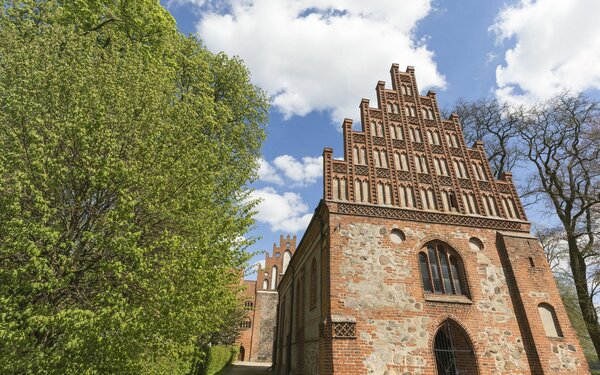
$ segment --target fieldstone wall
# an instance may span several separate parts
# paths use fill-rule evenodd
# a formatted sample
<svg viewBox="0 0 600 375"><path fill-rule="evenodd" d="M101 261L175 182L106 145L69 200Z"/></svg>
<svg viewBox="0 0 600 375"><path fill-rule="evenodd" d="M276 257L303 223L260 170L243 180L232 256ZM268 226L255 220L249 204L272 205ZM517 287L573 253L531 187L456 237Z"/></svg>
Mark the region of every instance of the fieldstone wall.
<svg viewBox="0 0 600 375"><path fill-rule="evenodd" d="M278 294L275 292L266 292L258 291L256 295L256 313L258 316L254 319L257 325L252 345L253 349L251 356L251 361L266 362L272 362L274 337L276 322L276 318L278 299Z"/></svg>
<svg viewBox="0 0 600 375"><path fill-rule="evenodd" d="M339 230L331 235L332 313L356 318L357 338L351 342L334 340L333 349L334 369L341 367L343 362L353 360L346 353L354 347L360 358L356 367L344 368L343 374L434 374L436 370L433 352L433 339L440 324L448 318L464 328L472 344L480 374L530 374L529 367L503 269L495 244L496 232L492 230L369 218L347 217L340 215L332 218L332 227L338 226ZM459 253L463 260L470 297L437 295L427 297L423 289L418 261L418 253L429 240L441 240ZM401 231L405 238L399 243L390 240L390 231L395 228ZM476 237L484 247L470 246L469 239Z"/></svg>

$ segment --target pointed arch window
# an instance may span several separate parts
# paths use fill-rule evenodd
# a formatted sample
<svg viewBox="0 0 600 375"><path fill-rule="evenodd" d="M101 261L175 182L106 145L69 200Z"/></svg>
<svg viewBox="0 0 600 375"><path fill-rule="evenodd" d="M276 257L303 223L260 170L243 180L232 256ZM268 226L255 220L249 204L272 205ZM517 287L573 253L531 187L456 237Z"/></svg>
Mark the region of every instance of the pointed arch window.
<svg viewBox="0 0 600 375"><path fill-rule="evenodd" d="M401 185L399 188L399 194L400 206L403 207L415 207L414 202L414 196L412 187L408 186Z"/></svg>
<svg viewBox="0 0 600 375"><path fill-rule="evenodd" d="M437 131L429 130L427 132L427 138L429 143L433 145L440 145L440 141L438 132Z"/></svg>
<svg viewBox="0 0 600 375"><path fill-rule="evenodd" d="M359 164L362 165L366 164L366 157L365 148L363 147L354 146L353 151L353 160L355 164Z"/></svg>
<svg viewBox="0 0 600 375"><path fill-rule="evenodd" d="M422 143L422 137L420 129L419 129L415 127L411 127L410 130L410 137L411 141L415 142Z"/></svg>
<svg viewBox="0 0 600 375"><path fill-rule="evenodd" d="M377 186L378 200L378 204L383 205L390 205L392 204L391 199L391 188L389 184L385 183L378 183Z"/></svg>
<svg viewBox="0 0 600 375"><path fill-rule="evenodd" d="M378 122L377 125L377 136L382 137L384 136L384 127L382 122Z"/></svg>
<svg viewBox="0 0 600 375"><path fill-rule="evenodd" d="M429 173L427 163L426 157L423 155L416 154L414 159L415 163L416 171L419 173L425 173L425 174Z"/></svg>
<svg viewBox="0 0 600 375"><path fill-rule="evenodd" d="M546 303L542 303L538 305L538 311L540 315L545 332L548 337L563 337L554 308L550 305Z"/></svg>
<svg viewBox="0 0 600 375"><path fill-rule="evenodd" d="M502 198L502 202L503 208L509 218L518 219L519 217L516 210L514 202L510 197L503 196Z"/></svg>
<svg viewBox="0 0 600 375"><path fill-rule="evenodd" d="M463 203L467 214L479 214L478 208L475 199L475 195L471 192L463 192Z"/></svg>
<svg viewBox="0 0 600 375"><path fill-rule="evenodd" d="M276 265L275 264L272 268L271 273L271 289L275 290L276 288L277 290L278 273L278 269Z"/></svg>
<svg viewBox="0 0 600 375"><path fill-rule="evenodd" d="M427 109L428 119L433 120L435 119L434 113L432 109L430 108Z"/></svg>
<svg viewBox="0 0 600 375"><path fill-rule="evenodd" d="M452 248L442 242L437 241L427 244L419 254L419 261L424 292L428 293L458 295L463 295L468 297L468 293L462 260Z"/></svg>
<svg viewBox="0 0 600 375"><path fill-rule="evenodd" d="M444 190L441 192L442 200L442 206L444 211L449 211L454 212L458 210L458 206L457 203L456 198L453 192L448 190Z"/></svg>
<svg viewBox="0 0 600 375"><path fill-rule="evenodd" d="M433 190L430 188L421 188L421 199L423 207L423 209L432 210L433 210L437 209Z"/></svg>
<svg viewBox="0 0 600 375"><path fill-rule="evenodd" d="M287 249L284 253L283 258L283 266L282 273L285 273L288 267L291 260L292 255L290 251L288 250Z"/></svg>
<svg viewBox="0 0 600 375"><path fill-rule="evenodd" d="M435 336L433 349L436 363L437 373L441 375L474 375L478 374L476 360L471 341L463 328L451 320L447 320L442 323Z"/></svg>
<svg viewBox="0 0 600 375"><path fill-rule="evenodd" d="M269 283L268 279L264 279L262 285L262 289L266 290L269 289Z"/></svg>
<svg viewBox="0 0 600 375"><path fill-rule="evenodd" d="M355 188L354 193L356 202L369 202L369 192L368 183L366 180L356 179L355 182Z"/></svg>
<svg viewBox="0 0 600 375"><path fill-rule="evenodd" d="M333 198L336 200L346 200L347 194L346 180L347 179L343 178L334 177L332 183L333 181Z"/></svg>

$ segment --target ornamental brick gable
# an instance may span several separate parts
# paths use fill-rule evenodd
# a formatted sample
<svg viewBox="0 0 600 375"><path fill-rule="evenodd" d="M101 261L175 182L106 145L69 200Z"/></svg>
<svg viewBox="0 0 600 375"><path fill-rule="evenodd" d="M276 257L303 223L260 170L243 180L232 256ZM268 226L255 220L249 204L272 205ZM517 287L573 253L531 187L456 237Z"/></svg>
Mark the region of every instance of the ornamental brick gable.
<svg viewBox="0 0 600 375"><path fill-rule="evenodd" d="M458 116L452 115L447 121L440 116L435 92L429 91L426 96L419 95L414 70L411 66L404 72L399 72L398 65L394 64L391 69L392 89L386 89L383 80L376 85L377 107L370 107L368 100L363 99L360 105L362 129L358 132L352 129L352 120L346 119L343 124L344 144L344 160L333 160L331 148L324 149L324 184L323 195L325 200L338 203L337 209L343 213L486 227L506 230L529 231L525 213L516 191L510 173L505 173L500 180L494 180L482 142L476 142L471 149L465 144Z"/></svg>
<svg viewBox="0 0 600 375"><path fill-rule="evenodd" d="M458 116L442 119L433 91L420 96L413 67L400 72L397 65L391 65L392 89L379 82L376 87L377 107L372 107L364 98L360 104L362 130L354 131L351 119L343 122L344 160L335 160L331 149L324 149L323 196L277 288L278 294L273 366L277 374L494 374L589 374L589 369L575 333L571 326L542 249L537 239L529 235L530 227L509 172L494 180L481 141L466 147Z"/></svg>

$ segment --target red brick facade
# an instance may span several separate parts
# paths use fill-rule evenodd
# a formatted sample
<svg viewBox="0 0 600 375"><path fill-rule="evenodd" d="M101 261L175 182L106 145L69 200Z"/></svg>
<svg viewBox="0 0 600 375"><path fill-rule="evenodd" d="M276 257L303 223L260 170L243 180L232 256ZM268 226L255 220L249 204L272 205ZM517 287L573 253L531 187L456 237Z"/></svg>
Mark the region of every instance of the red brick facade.
<svg viewBox="0 0 600 375"><path fill-rule="evenodd" d="M272 361L276 313L278 301L277 287L296 249L296 236L291 237L280 235L279 244L274 243L272 253L265 256L265 267L259 266L257 272L257 280L243 280L244 288L243 295L245 308L249 311L247 318L242 324L242 329L239 341L240 353L237 360L244 361L268 362Z"/></svg>
<svg viewBox="0 0 600 375"><path fill-rule="evenodd" d="M482 144L478 141L471 149L465 145L458 117L454 115L447 120L440 117L434 92L419 96L413 68L401 73L396 64L391 69L392 89L386 89L383 81L377 84L377 107L371 108L367 99L360 102L362 131L353 131L351 119L344 121L344 160L333 160L331 148L324 151L324 196L278 288L279 298L274 360L277 374L590 374L575 333L570 324L548 265L539 242L529 234L530 226L509 173L494 181Z"/></svg>

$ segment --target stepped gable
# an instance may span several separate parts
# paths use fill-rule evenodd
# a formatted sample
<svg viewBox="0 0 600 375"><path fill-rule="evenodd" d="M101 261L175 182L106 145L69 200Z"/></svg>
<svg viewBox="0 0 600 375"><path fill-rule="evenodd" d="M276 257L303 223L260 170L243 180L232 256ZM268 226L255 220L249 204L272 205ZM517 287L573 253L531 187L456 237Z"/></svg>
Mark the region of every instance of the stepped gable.
<svg viewBox="0 0 600 375"><path fill-rule="evenodd" d="M503 230L528 232L530 227L513 182L511 173L504 173L498 181L494 179L484 149L483 142L478 141L470 148L465 144L459 117L454 113L447 119L442 118L437 103L435 92L430 91L424 96L419 95L414 68L409 67L402 73L395 63L391 69L392 89L386 88L384 81L379 81L376 86L377 106L371 108L369 100L363 99L360 104L361 118L361 130L353 131L353 121L347 118L343 123L344 145L344 160L333 160L333 150L329 148L324 149L323 194L324 200L335 204L329 206L336 213L471 226Z"/></svg>

